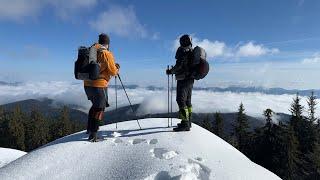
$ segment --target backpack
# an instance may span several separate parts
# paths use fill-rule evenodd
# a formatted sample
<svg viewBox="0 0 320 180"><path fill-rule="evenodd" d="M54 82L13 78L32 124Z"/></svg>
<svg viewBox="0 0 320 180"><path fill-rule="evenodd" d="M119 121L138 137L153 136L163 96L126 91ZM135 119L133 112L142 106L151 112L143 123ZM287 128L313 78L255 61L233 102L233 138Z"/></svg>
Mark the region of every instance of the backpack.
<svg viewBox="0 0 320 180"><path fill-rule="evenodd" d="M193 54L192 71L192 76L194 79L199 80L205 78L209 71L209 64L207 60L206 59L207 56L205 50L202 48L198 46L196 46L193 50Z"/></svg>
<svg viewBox="0 0 320 180"><path fill-rule="evenodd" d="M76 79L81 80L95 80L99 78L100 72L100 67L97 61L97 49L94 45L90 47L86 47L82 46L78 49L78 57L75 63L74 70L74 74Z"/></svg>

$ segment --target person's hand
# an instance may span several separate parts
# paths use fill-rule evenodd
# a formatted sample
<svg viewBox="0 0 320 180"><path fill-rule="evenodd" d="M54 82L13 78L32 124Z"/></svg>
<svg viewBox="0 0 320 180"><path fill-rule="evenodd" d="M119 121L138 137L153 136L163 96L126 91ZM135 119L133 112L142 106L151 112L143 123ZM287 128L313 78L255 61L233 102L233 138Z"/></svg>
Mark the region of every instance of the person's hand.
<svg viewBox="0 0 320 180"><path fill-rule="evenodd" d="M167 68L166 73L168 75L172 74L172 72L169 68L168 70Z"/></svg>
<svg viewBox="0 0 320 180"><path fill-rule="evenodd" d="M120 66L117 62L115 65L117 68L118 69L120 69Z"/></svg>

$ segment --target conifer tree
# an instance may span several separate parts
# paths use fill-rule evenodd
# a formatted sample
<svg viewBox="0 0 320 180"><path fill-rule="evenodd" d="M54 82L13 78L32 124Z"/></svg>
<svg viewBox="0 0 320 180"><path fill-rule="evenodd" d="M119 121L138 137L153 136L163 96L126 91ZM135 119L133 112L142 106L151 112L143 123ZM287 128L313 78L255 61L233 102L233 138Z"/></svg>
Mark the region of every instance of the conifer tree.
<svg viewBox="0 0 320 180"><path fill-rule="evenodd" d="M47 143L48 142L49 132L49 128L45 118L38 110L34 108L31 112L30 115L28 123L26 125L26 146L29 148L27 148L29 151L39 147Z"/></svg>
<svg viewBox="0 0 320 180"><path fill-rule="evenodd" d="M316 133L314 125L312 122L307 120L302 114L304 107L300 104L300 100L301 100L298 94L297 94L293 101L291 105L290 112L291 110L292 116L290 121L290 125L291 125L296 136L299 142L299 149L302 154L305 155L312 151L316 142Z"/></svg>
<svg viewBox="0 0 320 180"><path fill-rule="evenodd" d="M215 119L213 128L213 132L218 136L222 138L224 137L224 130L223 125L224 127L223 120L223 119L220 113L218 112L216 112L215 115Z"/></svg>
<svg viewBox="0 0 320 180"><path fill-rule="evenodd" d="M320 179L320 147L319 143L316 143L315 147L314 147L313 151L306 155L307 163L308 174L306 179L311 180L316 179Z"/></svg>
<svg viewBox="0 0 320 180"><path fill-rule="evenodd" d="M271 130L272 124L272 117L273 111L270 109L266 109L263 114L264 114L264 115L266 119L266 126L269 131Z"/></svg>
<svg viewBox="0 0 320 180"><path fill-rule="evenodd" d="M237 144L238 149L242 152L245 152L246 146L247 141L248 143L249 135L249 128L248 121L247 117L245 113L245 109L243 103L241 103L238 110L236 121L234 125L234 134L236 138L237 142L238 146Z"/></svg>
<svg viewBox="0 0 320 180"><path fill-rule="evenodd" d="M202 123L202 127L206 129L211 132L212 132L213 128L212 127L212 123L210 122L209 115L207 115L205 119L204 119Z"/></svg>
<svg viewBox="0 0 320 180"><path fill-rule="evenodd" d="M313 123L316 123L317 119L315 116L316 104L317 106L316 96L314 95L314 91L312 91L310 96L309 96L307 100L308 106L308 120Z"/></svg>
<svg viewBox="0 0 320 180"><path fill-rule="evenodd" d="M301 122L303 118L302 114L304 107L300 104L301 98L300 98L298 93L297 93L295 98L294 98L292 103L290 109L289 109L292 115L290 122L290 123L293 127L294 131L298 130L297 129L297 125Z"/></svg>
<svg viewBox="0 0 320 180"><path fill-rule="evenodd" d="M260 128L255 129L255 132L253 136L252 149L253 149L250 155L255 162L272 171L273 170L276 163L274 162L274 158L276 155L275 147L277 146L277 141L276 132L275 132L278 128L278 126L272 124L272 117L273 111L270 109L266 109L263 113L264 117L265 115L266 122L265 126Z"/></svg>
<svg viewBox="0 0 320 180"><path fill-rule="evenodd" d="M72 131L71 127L72 129L71 122L69 116L69 111L67 106L64 106L61 110L60 114L57 121L55 121L56 123L54 125L53 130L52 130L54 135L54 139L62 137L71 133Z"/></svg>
<svg viewBox="0 0 320 180"><path fill-rule="evenodd" d="M299 161L298 141L295 135L293 127L290 124L288 127L282 128L283 134L283 139L282 143L280 147L282 147L281 151L278 152L282 154L279 158L279 162L280 161L282 178L285 179L290 180L294 180L298 178L299 174L298 172L301 171L301 170L299 166L300 159Z"/></svg>
<svg viewBox="0 0 320 180"><path fill-rule="evenodd" d="M23 150L24 152L25 148L25 143L24 145L25 137L25 133L24 129L23 120L24 116L19 106L16 106L14 110L8 124L8 139L10 139L10 147L16 149Z"/></svg>
<svg viewBox="0 0 320 180"><path fill-rule="evenodd" d="M4 112L4 108L3 110L2 106L0 106L0 118L3 118Z"/></svg>

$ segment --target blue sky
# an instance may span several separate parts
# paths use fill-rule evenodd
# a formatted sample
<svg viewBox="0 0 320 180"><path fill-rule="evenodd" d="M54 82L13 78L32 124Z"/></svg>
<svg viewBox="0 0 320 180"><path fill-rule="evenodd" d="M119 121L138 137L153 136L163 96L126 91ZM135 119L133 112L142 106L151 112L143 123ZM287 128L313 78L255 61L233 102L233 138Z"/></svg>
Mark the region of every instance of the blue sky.
<svg viewBox="0 0 320 180"><path fill-rule="evenodd" d="M247 85L304 89L309 88L318 88L320 63L320 24L318 20L320 16L320 1L314 0L285 0L281 1L273 0L269 1L255 0L193 1L189 0L183 1L156 1L138 0L134 1L122 0L71 0L67 1L59 0L1 0L0 13L0 62L0 80L11 81L73 81L73 65L76 55L77 47L81 45L90 45L97 40L97 35L101 32L109 33L111 40L111 48L117 61L121 64L121 73L126 83L132 83L142 85L165 85L166 77L163 72L168 64L174 64L175 44L179 35L189 33L193 35L194 43L203 47L207 50L212 70L206 79L198 82L198 86L216 86Z"/></svg>

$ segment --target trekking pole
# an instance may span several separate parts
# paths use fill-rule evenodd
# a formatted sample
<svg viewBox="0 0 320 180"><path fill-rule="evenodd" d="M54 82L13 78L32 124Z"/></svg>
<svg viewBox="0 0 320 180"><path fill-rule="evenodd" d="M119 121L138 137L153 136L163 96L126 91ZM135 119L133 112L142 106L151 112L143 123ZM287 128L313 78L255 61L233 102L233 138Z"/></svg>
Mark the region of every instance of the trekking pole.
<svg viewBox="0 0 320 180"><path fill-rule="evenodd" d="M116 103L116 112L118 115L118 111L117 100L117 76L115 76L115 89ZM117 128L117 121L116 123L116 130Z"/></svg>
<svg viewBox="0 0 320 180"><path fill-rule="evenodd" d="M128 95L122 81L120 76L118 73L117 77L118 76L120 82L125 93L131 108L131 109L134 114L134 110ZM140 125L138 118L137 121L138 125L141 131L141 129L142 129Z"/></svg>
<svg viewBox="0 0 320 180"><path fill-rule="evenodd" d="M173 83L174 85L173 80L173 74L171 74L171 114L170 112L171 116L171 128L172 126L172 120L173 118L172 119L173 115L172 112L173 114ZM173 67L174 66L171 66L171 70Z"/></svg>
<svg viewBox="0 0 320 180"><path fill-rule="evenodd" d="M170 116L170 111L169 113L170 109L169 110L170 98L169 100L170 95L169 97L170 89L169 85L170 83L169 84L170 76L168 73L167 77L168 75L168 83L167 81L168 85L168 102L167 100L168 104L168 127L171 127L169 126ZM169 70L169 64L167 67L167 70Z"/></svg>

